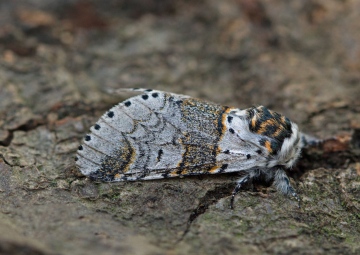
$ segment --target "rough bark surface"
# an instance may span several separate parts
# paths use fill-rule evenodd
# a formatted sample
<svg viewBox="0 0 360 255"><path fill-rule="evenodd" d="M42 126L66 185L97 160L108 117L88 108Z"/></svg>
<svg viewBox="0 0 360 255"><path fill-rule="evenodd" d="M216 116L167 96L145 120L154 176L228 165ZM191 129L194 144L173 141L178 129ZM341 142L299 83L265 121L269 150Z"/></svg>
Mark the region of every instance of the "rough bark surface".
<svg viewBox="0 0 360 255"><path fill-rule="evenodd" d="M360 1L316 0L295 1L279 0L176 1L124 0L102 1L68 0L63 1L32 0L28 1L1 1L0 9L0 254L259 254L360 254ZM243 108L261 104L284 114L297 123L303 131L326 140L321 146L305 150L296 168L291 171L292 181L302 199L302 209L297 208L297 203L279 194L272 186L250 185L236 196L234 211L227 208L237 175L223 175L127 183L95 183L82 176L75 167L73 159L81 138L104 111L125 98L107 94L104 88L144 87L186 94L222 104Z"/></svg>

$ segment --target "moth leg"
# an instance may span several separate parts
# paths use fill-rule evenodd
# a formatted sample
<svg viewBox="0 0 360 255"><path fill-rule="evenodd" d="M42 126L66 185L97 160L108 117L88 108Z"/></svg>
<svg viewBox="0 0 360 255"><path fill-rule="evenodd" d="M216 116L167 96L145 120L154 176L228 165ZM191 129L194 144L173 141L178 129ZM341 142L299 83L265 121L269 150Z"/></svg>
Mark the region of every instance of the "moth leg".
<svg viewBox="0 0 360 255"><path fill-rule="evenodd" d="M234 189L232 193L230 204L230 209L231 209L235 208L233 206L235 196L240 190L243 184L247 183L250 179L250 178L249 174L248 174L244 176L237 181L237 184Z"/></svg>
<svg viewBox="0 0 360 255"><path fill-rule="evenodd" d="M275 170L274 185L276 186L277 190L286 195L294 197L298 202L298 205L300 209L300 199L295 190L292 186L291 187L290 181L284 170L280 168L279 168Z"/></svg>

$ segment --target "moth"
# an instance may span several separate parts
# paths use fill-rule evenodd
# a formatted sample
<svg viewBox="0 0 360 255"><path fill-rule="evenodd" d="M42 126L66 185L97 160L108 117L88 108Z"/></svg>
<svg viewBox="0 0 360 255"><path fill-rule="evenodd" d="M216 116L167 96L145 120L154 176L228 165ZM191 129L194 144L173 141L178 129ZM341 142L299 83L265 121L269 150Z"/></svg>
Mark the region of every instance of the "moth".
<svg viewBox="0 0 360 255"><path fill-rule="evenodd" d="M120 103L109 110L90 128L90 132L84 138L83 144L79 146L75 160L77 166L82 173L94 180L98 180L107 182L149 180L196 175L215 174L235 172L241 172L242 177L238 179L231 197L231 209L233 206L234 198L244 184L258 178L262 178L268 181L272 181L279 191L300 201L296 192L291 185L285 169L290 169L298 159L302 148L308 141L307 136L299 132L298 126L286 117L263 106L253 107L242 109L220 105L183 95L148 89L121 89L140 92L141 94L130 98Z"/></svg>

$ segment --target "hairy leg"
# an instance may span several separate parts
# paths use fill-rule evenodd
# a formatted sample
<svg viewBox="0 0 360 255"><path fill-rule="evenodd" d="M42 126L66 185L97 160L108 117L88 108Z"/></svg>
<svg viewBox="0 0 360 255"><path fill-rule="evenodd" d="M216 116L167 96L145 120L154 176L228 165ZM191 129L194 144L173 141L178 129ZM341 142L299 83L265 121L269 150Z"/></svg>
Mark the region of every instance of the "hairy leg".
<svg viewBox="0 0 360 255"><path fill-rule="evenodd" d="M237 184L234 189L232 193L230 204L230 209L231 209L235 208L233 206L235 196L240 190L243 184L247 183L250 179L250 175L248 174L247 174L241 178L237 181Z"/></svg>
<svg viewBox="0 0 360 255"><path fill-rule="evenodd" d="M295 190L291 185L288 177L285 172L282 168L276 167L278 168L266 169L256 169L248 171L244 176L237 180L237 184L234 189L232 193L230 204L230 208L233 209L234 199L236 195L240 190L243 185L252 180L261 177L267 182L274 180L274 185L276 186L277 190L286 195L294 197L298 201L298 205L300 209L300 199Z"/></svg>
<svg viewBox="0 0 360 255"><path fill-rule="evenodd" d="M249 170L244 176L237 180L237 184L234 189L232 193L230 204L230 209L231 209L235 208L233 207L234 199L236 195L240 190L243 185L250 181L257 178L261 175L263 175L263 171L259 169L252 169L254 170ZM269 178L273 178L273 174L271 174L271 177L268 173L266 176L266 181ZM271 173L273 173L272 171Z"/></svg>
<svg viewBox="0 0 360 255"><path fill-rule="evenodd" d="M275 169L274 184L276 186L277 190L286 195L294 197L298 202L299 204L299 209L300 207L300 199L293 187L291 186L290 181L284 170L280 168Z"/></svg>

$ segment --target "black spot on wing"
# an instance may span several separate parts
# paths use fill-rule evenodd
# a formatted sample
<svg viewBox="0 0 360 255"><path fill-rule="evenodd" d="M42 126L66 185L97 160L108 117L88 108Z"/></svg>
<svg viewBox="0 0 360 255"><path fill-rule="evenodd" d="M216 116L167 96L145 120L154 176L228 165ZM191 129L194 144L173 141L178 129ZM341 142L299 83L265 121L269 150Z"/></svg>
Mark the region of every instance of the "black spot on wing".
<svg viewBox="0 0 360 255"><path fill-rule="evenodd" d="M157 161L158 163L160 161L163 154L163 150L161 148L158 152Z"/></svg>
<svg viewBox="0 0 360 255"><path fill-rule="evenodd" d="M113 111L109 111L107 114L107 115L109 118L113 118L114 116L114 112Z"/></svg>
<svg viewBox="0 0 360 255"><path fill-rule="evenodd" d="M219 173L221 173L225 171L228 167L228 164L223 164L220 168Z"/></svg>

